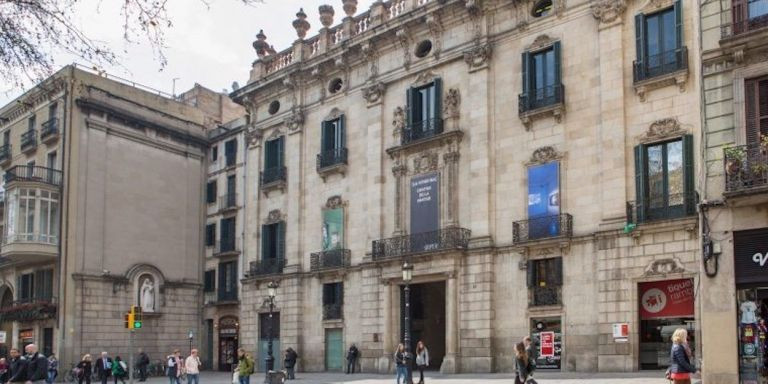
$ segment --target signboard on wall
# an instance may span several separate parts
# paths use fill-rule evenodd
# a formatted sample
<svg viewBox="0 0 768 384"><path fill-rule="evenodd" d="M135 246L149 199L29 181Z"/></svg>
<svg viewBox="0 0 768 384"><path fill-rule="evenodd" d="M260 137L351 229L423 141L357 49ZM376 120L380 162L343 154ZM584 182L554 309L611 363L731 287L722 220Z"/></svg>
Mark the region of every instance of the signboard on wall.
<svg viewBox="0 0 768 384"><path fill-rule="evenodd" d="M439 175L437 172L413 177L410 184L410 231L411 235L424 234L420 236L412 236L411 250L415 252L424 251L433 249L438 245L439 241L437 234L439 227Z"/></svg>
<svg viewBox="0 0 768 384"><path fill-rule="evenodd" d="M557 215L560 213L559 180L559 162L551 162L549 163L528 167L528 212L530 237L535 238L551 236L555 236L559 234L559 222L556 220L534 220L540 218Z"/></svg>
<svg viewBox="0 0 768 384"><path fill-rule="evenodd" d="M629 327L628 323L614 323L613 326L613 337L615 342L627 342L629 334Z"/></svg>
<svg viewBox="0 0 768 384"><path fill-rule="evenodd" d="M540 336L540 350L539 357L553 357L555 354L555 332L541 332L539 336Z"/></svg>
<svg viewBox="0 0 768 384"><path fill-rule="evenodd" d="M735 279L737 284L745 284L768 283L768 228L734 232L733 236L734 246L734 261Z"/></svg>
<svg viewBox="0 0 768 384"><path fill-rule="evenodd" d="M6 331L0 331L0 343L6 343L7 335Z"/></svg>
<svg viewBox="0 0 768 384"><path fill-rule="evenodd" d="M692 279L677 279L675 280L669 280L644 283L639 283L640 311L640 318L644 320L649 319L684 317L694 317L694 288Z"/></svg>
<svg viewBox="0 0 768 384"><path fill-rule="evenodd" d="M343 248L344 225L343 208L338 208L334 209L329 209L323 210L323 214L322 241L323 251L326 251Z"/></svg>

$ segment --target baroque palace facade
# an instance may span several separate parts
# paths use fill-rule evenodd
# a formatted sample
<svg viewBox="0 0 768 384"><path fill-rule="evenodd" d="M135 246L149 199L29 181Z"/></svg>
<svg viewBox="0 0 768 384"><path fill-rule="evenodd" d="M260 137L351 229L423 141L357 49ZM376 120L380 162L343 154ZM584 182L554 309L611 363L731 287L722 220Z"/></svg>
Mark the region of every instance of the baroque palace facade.
<svg viewBox="0 0 768 384"><path fill-rule="evenodd" d="M696 357L701 358L700 238L697 185L702 174L699 68L699 9L689 1L553 0L532 1L424 0L378 1L358 15L355 0L343 1L344 19L335 26L333 6L320 6L320 33L307 38L310 24L301 10L293 24L299 38L287 50L276 52L261 31L253 45L258 55L247 84L230 95L248 110L246 178L260 191L246 195L244 257L250 266L242 282L239 328L240 344L264 358L270 325L277 339L276 352L291 346L300 353L299 369L306 371L341 370L345 349L354 343L360 348L363 371L392 371L391 354L403 337L403 314L409 310L414 341L423 339L430 349L431 366L446 372L508 372L514 370L514 344L527 335L546 344L546 356L539 356L538 367L569 371L627 371L664 368L668 363L670 334L678 327L689 328ZM410 308L404 306L401 268L406 261L414 266ZM279 282L272 321L264 304L270 281Z"/></svg>

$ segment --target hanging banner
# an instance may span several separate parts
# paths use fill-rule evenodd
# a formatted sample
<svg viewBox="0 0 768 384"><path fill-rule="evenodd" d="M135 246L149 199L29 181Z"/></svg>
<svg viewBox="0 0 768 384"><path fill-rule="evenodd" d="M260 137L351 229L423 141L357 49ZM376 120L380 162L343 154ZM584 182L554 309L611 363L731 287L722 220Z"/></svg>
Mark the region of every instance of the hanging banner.
<svg viewBox="0 0 768 384"><path fill-rule="evenodd" d="M427 251L435 249L439 244L439 240L437 231L439 230L439 173L432 173L413 177L411 180L410 186L411 191L410 196L410 217L411 251L416 252Z"/></svg>
<svg viewBox="0 0 768 384"><path fill-rule="evenodd" d="M542 219L549 217L558 215L560 212L559 189L559 162L551 162L545 164L528 167L528 207L529 229L529 237L533 239L542 237L555 236L559 235L559 224L558 220Z"/></svg>
<svg viewBox="0 0 768 384"><path fill-rule="evenodd" d="M323 210L322 247L323 251L327 251L337 249L341 249L343 245L344 228L343 227L343 208L338 208L334 209L329 209Z"/></svg>
<svg viewBox="0 0 768 384"><path fill-rule="evenodd" d="M539 336L540 336L540 352L539 357L553 357L555 354L555 332L541 332Z"/></svg>
<svg viewBox="0 0 768 384"><path fill-rule="evenodd" d="M694 288L692 279L678 279L676 280L671 280L643 283L639 283L640 311L640 319L652 319L678 317L694 317Z"/></svg>

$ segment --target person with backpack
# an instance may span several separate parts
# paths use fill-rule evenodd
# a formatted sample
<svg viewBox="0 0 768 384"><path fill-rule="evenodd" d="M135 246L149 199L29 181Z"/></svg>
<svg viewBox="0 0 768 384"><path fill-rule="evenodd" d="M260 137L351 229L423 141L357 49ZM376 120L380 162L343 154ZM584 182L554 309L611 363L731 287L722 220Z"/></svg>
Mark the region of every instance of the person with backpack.
<svg viewBox="0 0 768 384"><path fill-rule="evenodd" d="M515 384L525 384L528 379L529 373L530 360L523 342L518 342L515 347L515 358L517 370L517 373L515 377Z"/></svg>
<svg viewBox="0 0 768 384"><path fill-rule="evenodd" d="M250 377L254 371L254 363L252 358L245 352L244 348L238 348L238 364L239 384L250 384Z"/></svg>
<svg viewBox="0 0 768 384"><path fill-rule="evenodd" d="M119 357L121 356L116 356L114 360L114 364L112 366L112 375L114 378L114 384L117 384L119 379L123 384L125 384L125 378L127 374L127 366L125 362Z"/></svg>

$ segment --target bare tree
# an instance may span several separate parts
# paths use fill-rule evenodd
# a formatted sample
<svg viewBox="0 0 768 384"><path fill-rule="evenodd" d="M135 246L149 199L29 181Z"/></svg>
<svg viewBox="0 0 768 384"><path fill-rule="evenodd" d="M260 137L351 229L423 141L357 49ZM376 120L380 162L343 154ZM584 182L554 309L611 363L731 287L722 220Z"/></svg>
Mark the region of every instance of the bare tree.
<svg viewBox="0 0 768 384"><path fill-rule="evenodd" d="M74 11L77 0L0 0L0 79L16 87L22 87L26 81L38 81L50 75L54 71L53 52L62 51L75 55L96 68L117 64L118 58L111 47L85 34L74 22ZM168 0L120 0L122 4L120 14L124 40L128 42L144 41L150 44L161 69L168 63L164 51L165 30L172 27L172 18L167 9ZM253 5L263 0L238 0L248 5ZM205 0L199 0L206 4Z"/></svg>

